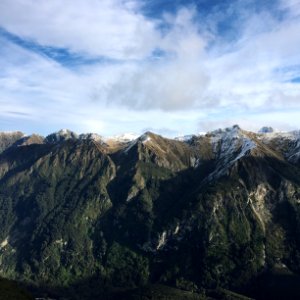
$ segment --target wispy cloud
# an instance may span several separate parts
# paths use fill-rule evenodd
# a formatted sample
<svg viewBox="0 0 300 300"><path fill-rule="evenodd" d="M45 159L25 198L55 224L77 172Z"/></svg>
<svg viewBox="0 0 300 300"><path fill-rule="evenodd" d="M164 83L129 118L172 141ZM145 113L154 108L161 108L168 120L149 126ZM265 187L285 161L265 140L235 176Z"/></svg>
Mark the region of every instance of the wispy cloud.
<svg viewBox="0 0 300 300"><path fill-rule="evenodd" d="M54 0L50 1L44 0L37 2L33 0L25 0L27 1L18 0L14 1L4 0L0 4L0 25L8 31L18 36L34 41L40 45L51 46L68 49L72 52L95 56L106 56L121 59L130 59L140 58L149 55L149 51L156 37L155 25L140 14L136 13L137 3L130 1L106 0L91 0L87 1L77 0L65 0L67 1Z"/></svg>

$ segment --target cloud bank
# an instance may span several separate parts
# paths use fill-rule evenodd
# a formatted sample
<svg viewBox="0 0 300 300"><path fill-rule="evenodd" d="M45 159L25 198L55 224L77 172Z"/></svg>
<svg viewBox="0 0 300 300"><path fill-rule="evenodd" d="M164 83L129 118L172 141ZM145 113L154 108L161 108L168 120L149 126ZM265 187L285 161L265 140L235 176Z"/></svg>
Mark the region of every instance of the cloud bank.
<svg viewBox="0 0 300 300"><path fill-rule="evenodd" d="M300 127L300 94L300 3L294 0L280 1L271 7L266 6L257 11L254 1L232 1L226 8L216 5L207 13L191 2L188 6L181 5L151 18L144 15L145 2L120 0L69 0L63 1L3 0L0 4L0 112L1 120L0 125L4 129L24 129L30 131L37 127L43 133L62 127L70 127L79 131L95 131L106 134L114 134L123 130L136 131L151 127L165 128L166 133L176 131L186 133L230 123L232 119L243 122L249 129L253 122L259 126L270 122L284 129Z"/></svg>

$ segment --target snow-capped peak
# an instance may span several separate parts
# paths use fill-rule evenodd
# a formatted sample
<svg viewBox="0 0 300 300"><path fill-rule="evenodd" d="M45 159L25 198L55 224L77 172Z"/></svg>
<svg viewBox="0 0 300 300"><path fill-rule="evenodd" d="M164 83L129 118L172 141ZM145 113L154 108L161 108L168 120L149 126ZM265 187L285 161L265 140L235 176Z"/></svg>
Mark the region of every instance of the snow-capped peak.
<svg viewBox="0 0 300 300"><path fill-rule="evenodd" d="M247 152L256 147L256 143L242 130L240 128L238 125L233 125L235 126L224 129L218 129L208 134L211 138L211 142L213 149L214 153L219 155L219 157L224 159L227 163L234 157L235 161L243 156L247 153ZM234 152L239 154L237 156L233 156Z"/></svg>
<svg viewBox="0 0 300 300"><path fill-rule="evenodd" d="M77 139L78 137L78 135L74 132L67 129L62 129L49 135L45 138L46 141L50 143L54 143L70 139Z"/></svg>
<svg viewBox="0 0 300 300"><path fill-rule="evenodd" d="M240 137L242 131L238 125L234 125L233 127L229 127L224 129L218 129L211 132L208 132L207 135L211 136L212 143L214 143L222 139L236 139Z"/></svg>
<svg viewBox="0 0 300 300"><path fill-rule="evenodd" d="M70 130L66 129L62 129L58 131L58 133L63 134L65 134L63 135L70 133L68 132L72 132Z"/></svg>
<svg viewBox="0 0 300 300"><path fill-rule="evenodd" d="M127 147L126 148L124 152L127 153L128 153L129 150L135 145L139 142L142 142L144 144L150 141L151 141L151 137L149 133L150 132L147 132L143 134L137 138L131 141Z"/></svg>
<svg viewBox="0 0 300 300"><path fill-rule="evenodd" d="M88 133L84 134L80 134L79 137L80 140L92 140L98 142L102 141L103 139L99 134L95 133Z"/></svg>

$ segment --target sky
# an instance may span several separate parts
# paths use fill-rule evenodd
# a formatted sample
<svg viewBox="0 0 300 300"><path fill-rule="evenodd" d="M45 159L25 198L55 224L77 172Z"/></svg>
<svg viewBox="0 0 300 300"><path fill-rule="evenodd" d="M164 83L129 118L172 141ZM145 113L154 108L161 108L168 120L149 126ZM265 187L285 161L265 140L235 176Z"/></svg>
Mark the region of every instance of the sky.
<svg viewBox="0 0 300 300"><path fill-rule="evenodd" d="M279 130L289 130L300 129L300 0L50 0L0 0L0 131L20 130L26 133L37 133L45 135L63 128L68 128L78 133L94 132L107 136L130 132L140 134L148 130L170 137L209 131L238 124L244 129L255 131L264 126L272 126Z"/></svg>

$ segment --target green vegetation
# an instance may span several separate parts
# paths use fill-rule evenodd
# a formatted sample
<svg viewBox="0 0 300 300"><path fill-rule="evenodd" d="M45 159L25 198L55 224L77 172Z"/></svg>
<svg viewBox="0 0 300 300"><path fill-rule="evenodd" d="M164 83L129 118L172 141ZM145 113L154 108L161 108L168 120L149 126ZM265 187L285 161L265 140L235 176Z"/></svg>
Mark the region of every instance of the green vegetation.
<svg viewBox="0 0 300 300"><path fill-rule="evenodd" d="M279 159L264 156L265 150L257 156L251 155L238 160L229 167L215 157L206 138L191 145L151 135L153 142L150 146L140 141L125 150L121 148L113 153L90 141L69 140L55 144L27 145L5 151L0 156L0 251L1 275L52 291L69 299L86 299L122 295L123 299L243 299L243 297L227 290L249 292L249 286L255 286L254 282L267 271L282 266L294 274L300 274L300 234L299 177L299 166ZM221 165L227 171L218 174ZM197 168L191 161L197 161Z"/></svg>
<svg viewBox="0 0 300 300"><path fill-rule="evenodd" d="M114 243L110 248L107 255L106 270L106 275L109 279L109 285L117 287L132 287L144 285L148 282L149 274L149 264L147 259L133 251L116 243Z"/></svg>

